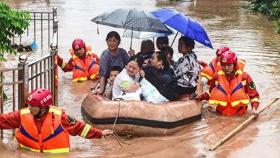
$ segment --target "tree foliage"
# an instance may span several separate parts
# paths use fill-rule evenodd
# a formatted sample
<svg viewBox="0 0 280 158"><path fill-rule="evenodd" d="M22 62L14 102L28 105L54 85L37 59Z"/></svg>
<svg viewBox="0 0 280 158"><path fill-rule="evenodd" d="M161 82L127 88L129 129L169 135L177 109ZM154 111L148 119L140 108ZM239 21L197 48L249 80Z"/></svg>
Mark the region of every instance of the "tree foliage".
<svg viewBox="0 0 280 158"><path fill-rule="evenodd" d="M265 15L272 17L272 19L276 21L278 32L279 34L280 32L280 0L249 0L251 3L250 8L254 11L263 13Z"/></svg>
<svg viewBox="0 0 280 158"><path fill-rule="evenodd" d="M23 11L12 9L6 4L4 2L0 1L0 59L1 61L5 60L4 57L4 53L16 54L16 52L11 46L12 42L12 38L16 36L16 35L20 35L23 34L25 29L29 26L29 22L31 18L30 13L26 11Z"/></svg>

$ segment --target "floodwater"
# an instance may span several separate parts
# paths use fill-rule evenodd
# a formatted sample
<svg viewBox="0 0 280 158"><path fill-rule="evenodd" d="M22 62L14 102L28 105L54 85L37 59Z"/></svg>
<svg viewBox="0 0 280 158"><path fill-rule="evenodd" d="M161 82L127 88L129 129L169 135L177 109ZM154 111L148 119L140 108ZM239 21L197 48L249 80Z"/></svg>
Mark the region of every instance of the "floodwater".
<svg viewBox="0 0 280 158"><path fill-rule="evenodd" d="M10 2L13 7L41 10L55 6L58 8L59 30L59 54L66 59L70 57L67 51L70 47L72 40L77 37L85 39L87 43L92 45L93 51L99 54L106 48L105 38L107 33L111 30L117 30L121 35L123 30L102 26L99 27L100 34L97 34L97 26L89 20L106 10L118 8L137 8L147 10L151 10L161 7L169 7L174 8L184 13L200 22L206 29L215 48L221 45L227 45L239 54L239 58L247 60L246 71L250 73L254 80L261 96L261 106L268 105L273 98L279 97L280 71L277 67L280 65L280 36L276 34L274 24L263 16L252 12L246 9L247 1L225 0L198 0L187 2L170 3L161 1L149 0L136 1L132 0L78 0L58 0L54 1L42 0L18 0ZM0 145L0 157L25 157L29 158L34 157L97 157L205 157L234 158L259 157L276 158L280 157L280 152L279 147L280 143L280 102L275 102L273 106L261 114L259 118L215 151L209 151L208 149L224 136L248 117L248 115L241 117L223 117L215 115L207 111L204 107L202 120L186 126L186 128L170 136L160 137L144 137L131 139L123 138L128 144L121 146L112 138L107 138L99 140L87 140L76 137L71 137L72 148L72 152L66 155L46 155L14 150L11 143ZM76 117L81 118L80 108L82 100L93 83L89 82L79 83L71 83L71 73L65 74L59 70L59 106L65 108L67 113ZM196 45L195 51L200 59L209 62L214 56L215 51L198 44ZM122 38L121 47L128 49L130 39ZM139 51L140 40L133 39L133 48ZM173 50L177 51L176 42ZM175 37L170 36L170 41Z"/></svg>

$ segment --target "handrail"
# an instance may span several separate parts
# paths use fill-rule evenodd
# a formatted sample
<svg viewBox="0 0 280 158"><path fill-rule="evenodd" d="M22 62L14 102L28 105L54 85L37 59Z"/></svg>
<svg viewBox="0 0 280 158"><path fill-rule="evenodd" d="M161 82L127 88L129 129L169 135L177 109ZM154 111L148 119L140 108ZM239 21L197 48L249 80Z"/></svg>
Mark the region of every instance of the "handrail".
<svg viewBox="0 0 280 158"><path fill-rule="evenodd" d="M0 69L0 72L5 72L17 70L22 70L24 68L20 67L16 67L14 68L10 68L2 69L4 68Z"/></svg>
<svg viewBox="0 0 280 158"><path fill-rule="evenodd" d="M28 64L30 66L31 66L42 61L51 56L53 55L48 54L50 55L46 55L44 56L39 59L33 61Z"/></svg>

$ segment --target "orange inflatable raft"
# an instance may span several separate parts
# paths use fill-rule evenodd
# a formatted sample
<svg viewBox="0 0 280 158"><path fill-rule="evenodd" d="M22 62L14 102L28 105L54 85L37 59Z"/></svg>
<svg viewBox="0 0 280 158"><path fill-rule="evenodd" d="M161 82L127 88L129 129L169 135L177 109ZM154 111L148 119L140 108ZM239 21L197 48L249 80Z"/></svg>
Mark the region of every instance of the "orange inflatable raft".
<svg viewBox="0 0 280 158"><path fill-rule="evenodd" d="M112 101L105 98L99 95L88 94L82 103L81 111L85 120L96 127L103 129L114 129L117 133L122 135L129 134L140 136L159 136L168 135L173 133L183 128L187 124L201 119L201 105L197 101L193 100L176 101L168 102L161 104L156 104L140 101Z"/></svg>

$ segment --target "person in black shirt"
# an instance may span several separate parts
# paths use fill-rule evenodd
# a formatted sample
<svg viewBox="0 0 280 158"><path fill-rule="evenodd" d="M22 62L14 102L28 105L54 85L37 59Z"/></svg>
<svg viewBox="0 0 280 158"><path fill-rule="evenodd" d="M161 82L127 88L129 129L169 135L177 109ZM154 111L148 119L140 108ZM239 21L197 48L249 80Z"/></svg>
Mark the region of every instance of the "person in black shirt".
<svg viewBox="0 0 280 158"><path fill-rule="evenodd" d="M177 86L176 81L173 77L174 75L172 70L170 69L168 61L166 60L166 56L163 52L159 51L153 53L151 60L150 65L145 68L144 67L145 77L153 86L155 86L160 93L166 98L169 100L176 100L178 95L177 96L176 88Z"/></svg>
<svg viewBox="0 0 280 158"><path fill-rule="evenodd" d="M164 47L170 46L169 45L169 40L167 36L162 36L164 37L158 37L156 40L156 45L159 51L162 51Z"/></svg>

